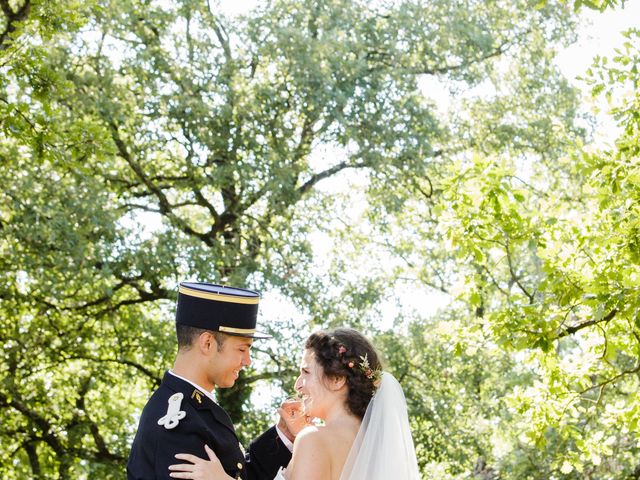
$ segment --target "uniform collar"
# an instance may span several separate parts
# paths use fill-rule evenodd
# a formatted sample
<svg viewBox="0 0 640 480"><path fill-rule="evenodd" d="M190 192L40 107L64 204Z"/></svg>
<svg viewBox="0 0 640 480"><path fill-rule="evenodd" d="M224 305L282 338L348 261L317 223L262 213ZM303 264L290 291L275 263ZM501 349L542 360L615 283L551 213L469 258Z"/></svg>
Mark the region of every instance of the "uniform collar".
<svg viewBox="0 0 640 480"><path fill-rule="evenodd" d="M191 381L186 378L176 374L172 371L170 370L169 369L167 373L172 375L177 378L182 380L188 383L194 387L199 390L213 402L216 403L216 400L212 392L209 391L205 389L199 385Z"/></svg>
<svg viewBox="0 0 640 480"><path fill-rule="evenodd" d="M196 384L184 378L177 375L170 371L166 371L162 382L175 392L182 392L194 408L198 410L207 410L211 412L218 422L225 426L235 434L235 429L231 420L227 412L216 403L212 394Z"/></svg>

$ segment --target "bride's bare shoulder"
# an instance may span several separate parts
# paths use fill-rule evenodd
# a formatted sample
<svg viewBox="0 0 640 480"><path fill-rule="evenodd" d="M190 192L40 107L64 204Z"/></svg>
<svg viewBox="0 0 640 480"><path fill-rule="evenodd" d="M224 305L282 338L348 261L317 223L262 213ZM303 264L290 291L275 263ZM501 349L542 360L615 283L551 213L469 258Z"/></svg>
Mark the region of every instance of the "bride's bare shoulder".
<svg viewBox="0 0 640 480"><path fill-rule="evenodd" d="M327 443L325 435L325 428L322 426L310 426L302 430L295 439L292 459L287 469L286 479L325 480L330 477L330 452L327 447Z"/></svg>
<svg viewBox="0 0 640 480"><path fill-rule="evenodd" d="M306 427L298 433L294 443L294 450L296 444L307 445L311 445L318 446L319 443L324 443L326 440L328 433L329 433L326 426L317 426L315 425Z"/></svg>
<svg viewBox="0 0 640 480"><path fill-rule="evenodd" d="M306 445L310 445L314 448L324 447L329 450L333 449L336 445L343 449L345 441L350 445L358 431L359 423L358 424L332 425L308 426L299 433L294 444L299 443L307 448Z"/></svg>
<svg viewBox="0 0 640 480"><path fill-rule="evenodd" d="M309 426L302 430L297 436L294 443L294 456L309 458L307 457L320 458L327 457L330 453L330 430L325 426Z"/></svg>

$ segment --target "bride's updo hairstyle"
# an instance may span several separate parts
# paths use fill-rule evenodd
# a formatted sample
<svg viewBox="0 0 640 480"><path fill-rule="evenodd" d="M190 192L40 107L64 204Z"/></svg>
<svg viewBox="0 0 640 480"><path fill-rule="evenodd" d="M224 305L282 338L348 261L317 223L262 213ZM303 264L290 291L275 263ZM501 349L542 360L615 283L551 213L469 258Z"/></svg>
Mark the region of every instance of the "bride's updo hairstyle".
<svg viewBox="0 0 640 480"><path fill-rule="evenodd" d="M321 366L324 376L330 378L345 377L348 388L347 403L348 410L361 419L363 418L367 407L373 395L376 391L382 368L376 349L367 338L356 330L348 328L338 328L331 330L321 330L310 335L304 347L314 352L316 362Z"/></svg>

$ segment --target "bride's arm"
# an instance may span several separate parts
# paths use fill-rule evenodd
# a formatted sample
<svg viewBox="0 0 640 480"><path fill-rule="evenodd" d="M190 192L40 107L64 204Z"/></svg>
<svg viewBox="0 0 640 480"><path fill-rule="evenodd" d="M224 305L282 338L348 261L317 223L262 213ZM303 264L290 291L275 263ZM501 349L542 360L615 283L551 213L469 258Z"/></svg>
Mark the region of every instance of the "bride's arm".
<svg viewBox="0 0 640 480"><path fill-rule="evenodd" d="M317 427L308 427L301 431L297 436L294 443L293 455L291 461L287 467L285 476L287 480L325 480L331 477L331 459L326 444L321 433Z"/></svg>
<svg viewBox="0 0 640 480"><path fill-rule="evenodd" d="M210 460L206 460L194 455L188 454L179 454L175 455L176 459L190 462L183 464L175 464L169 466L170 473L169 476L173 478L189 479L194 480L234 480L232 476L227 475L222 466L219 460L211 448L205 444L205 450Z"/></svg>

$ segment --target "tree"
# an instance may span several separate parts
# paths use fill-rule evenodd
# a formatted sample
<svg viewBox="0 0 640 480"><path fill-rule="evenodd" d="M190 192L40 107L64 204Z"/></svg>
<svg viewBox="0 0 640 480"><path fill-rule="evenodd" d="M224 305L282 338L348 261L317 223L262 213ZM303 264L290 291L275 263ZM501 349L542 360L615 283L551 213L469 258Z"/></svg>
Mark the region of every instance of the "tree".
<svg viewBox="0 0 640 480"><path fill-rule="evenodd" d="M428 75L458 88L514 76L534 93L542 87L554 42L563 41L571 24L570 14L558 4L531 9L527 2L399 2L390 5L348 1L274 2L241 19L227 19L207 0L156 2L141 0L52 2L27 0L1 3L3 14L0 60L0 145L2 282L0 286L1 338L6 347L0 367L3 453L0 471L5 478L120 478L140 407L171 360L174 346L171 317L177 281L186 278L225 282L281 292L319 325L346 320L336 299L349 299L350 319L377 302L383 292L372 282L365 289L337 276L336 288L326 294L325 277L314 273L308 232L331 226L337 202L318 188L321 182L354 171L366 179L367 194L384 209L401 208L405 195L432 195L428 182L444 174L451 159L483 143L482 125L491 116L490 101L477 117L447 119L419 90L418 81ZM291 346L263 358L262 369L251 372L223 399L243 433L252 430L240 420L256 417L246 402L257 380L292 376ZM520 107L541 116L565 111L562 103L540 104L533 94ZM570 94L560 83L553 83L543 97ZM548 133L552 122L541 122L540 139ZM571 130L570 112L558 117ZM460 135L464 121L475 134ZM320 148L332 152L319 159Z"/></svg>
<svg viewBox="0 0 640 480"><path fill-rule="evenodd" d="M482 451L493 476L480 478L638 478L639 454L635 432L638 420L637 390L639 378L638 269L639 146L638 127L638 30L625 33L628 40L612 60L597 58L589 76L593 97L606 96L621 132L612 148L599 149L570 134L553 119L549 136L536 134L540 121L525 115L502 117L480 147L459 158L434 188L441 193L429 203L409 196L396 216L378 223L403 225L403 230L387 227L381 234L400 236L403 241L387 240L406 264L398 274L450 292L467 310L455 316L460 330L454 338L467 339L473 331L491 352L497 347L514 354L504 369L502 411L490 411L480 399L478 421L493 424L488 433L493 448ZM457 445L469 435L458 436L453 428L448 431L449 442ZM499 106L501 102L470 104L471 111ZM482 353L486 374L495 366ZM437 348L443 336L433 338L422 333ZM493 141L503 133L513 140L509 142ZM514 128L510 120L518 119L525 128ZM439 463L448 465L451 455ZM437 270L443 264L449 271Z"/></svg>

